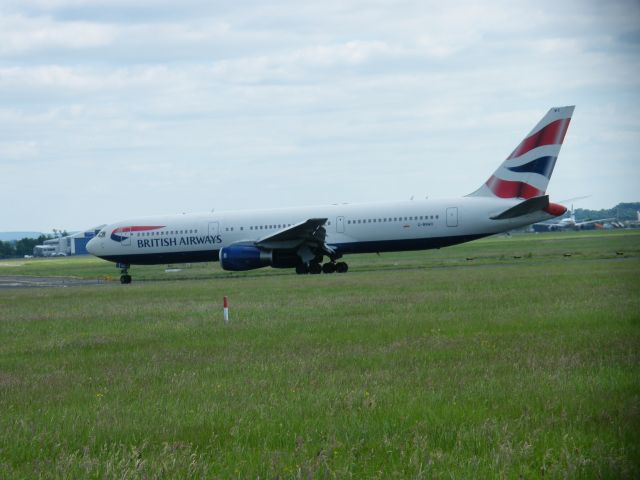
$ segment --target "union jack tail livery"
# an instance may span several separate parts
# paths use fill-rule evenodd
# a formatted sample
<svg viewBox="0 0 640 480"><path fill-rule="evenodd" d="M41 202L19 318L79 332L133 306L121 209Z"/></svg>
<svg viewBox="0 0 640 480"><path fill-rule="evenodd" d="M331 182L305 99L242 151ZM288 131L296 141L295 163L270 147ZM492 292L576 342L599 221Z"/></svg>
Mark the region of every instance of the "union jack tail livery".
<svg viewBox="0 0 640 480"><path fill-rule="evenodd" d="M477 190L467 196L492 197L511 199L527 199L544 195L551 176L574 110L575 106L567 106L551 109L484 184Z"/></svg>

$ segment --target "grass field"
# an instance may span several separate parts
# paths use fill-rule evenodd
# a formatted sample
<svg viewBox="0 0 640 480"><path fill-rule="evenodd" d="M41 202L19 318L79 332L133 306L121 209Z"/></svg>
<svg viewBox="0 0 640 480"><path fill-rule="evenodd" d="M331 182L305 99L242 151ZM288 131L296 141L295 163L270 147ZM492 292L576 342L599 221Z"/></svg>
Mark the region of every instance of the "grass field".
<svg viewBox="0 0 640 480"><path fill-rule="evenodd" d="M154 478L158 477L259 478L484 478L491 477L636 478L640 477L640 232L587 232L498 237L437 251L349 257L351 271L345 275L298 276L288 271L268 270L233 275L210 263L167 274L164 267L133 267L133 285L106 284L92 287L0 289L0 478ZM0 275L70 275L81 278L118 278L114 266L91 258L30 261L0 261ZM222 322L222 295L230 296L231 320L227 326Z"/></svg>

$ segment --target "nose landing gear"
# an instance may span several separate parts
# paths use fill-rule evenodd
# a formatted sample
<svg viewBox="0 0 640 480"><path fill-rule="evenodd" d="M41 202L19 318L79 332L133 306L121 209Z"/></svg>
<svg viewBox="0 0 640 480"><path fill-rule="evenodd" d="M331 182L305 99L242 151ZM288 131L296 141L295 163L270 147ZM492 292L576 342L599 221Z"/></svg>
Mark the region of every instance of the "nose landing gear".
<svg viewBox="0 0 640 480"><path fill-rule="evenodd" d="M120 281L121 284L130 284L132 280L132 277L128 274L128 270L130 266L131 265L125 264L117 264L117 268L120 268L121 272Z"/></svg>

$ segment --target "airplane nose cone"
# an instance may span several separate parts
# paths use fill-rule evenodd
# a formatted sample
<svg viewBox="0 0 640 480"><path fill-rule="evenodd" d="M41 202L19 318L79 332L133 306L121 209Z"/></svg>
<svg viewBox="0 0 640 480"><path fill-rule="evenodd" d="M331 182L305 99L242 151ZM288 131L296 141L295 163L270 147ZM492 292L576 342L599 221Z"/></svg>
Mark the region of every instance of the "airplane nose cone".
<svg viewBox="0 0 640 480"><path fill-rule="evenodd" d="M97 245L98 241L96 238L92 238L86 245L86 248L89 253L93 255L96 255L97 251Z"/></svg>

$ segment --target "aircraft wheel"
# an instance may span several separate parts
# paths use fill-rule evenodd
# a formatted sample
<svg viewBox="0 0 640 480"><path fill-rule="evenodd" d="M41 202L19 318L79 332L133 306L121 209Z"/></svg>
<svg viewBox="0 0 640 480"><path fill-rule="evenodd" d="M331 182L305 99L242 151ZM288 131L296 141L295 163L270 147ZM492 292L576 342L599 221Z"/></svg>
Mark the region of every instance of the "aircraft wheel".
<svg viewBox="0 0 640 480"><path fill-rule="evenodd" d="M326 274L334 273L336 270L336 264L332 262L326 262L322 267L322 272Z"/></svg>
<svg viewBox="0 0 640 480"><path fill-rule="evenodd" d="M300 275L309 273L308 267L304 264L299 264L301 265L297 265L295 269L297 274L299 274Z"/></svg>
<svg viewBox="0 0 640 480"><path fill-rule="evenodd" d="M348 270L348 264L344 262L338 262L336 265L336 271L339 273L346 273Z"/></svg>
<svg viewBox="0 0 640 480"><path fill-rule="evenodd" d="M132 280L132 277L129 275L121 275L120 280L121 284L130 284Z"/></svg>
<svg viewBox="0 0 640 480"><path fill-rule="evenodd" d="M319 263L313 262L309 264L309 273L314 274L320 274L322 270L322 268Z"/></svg>

